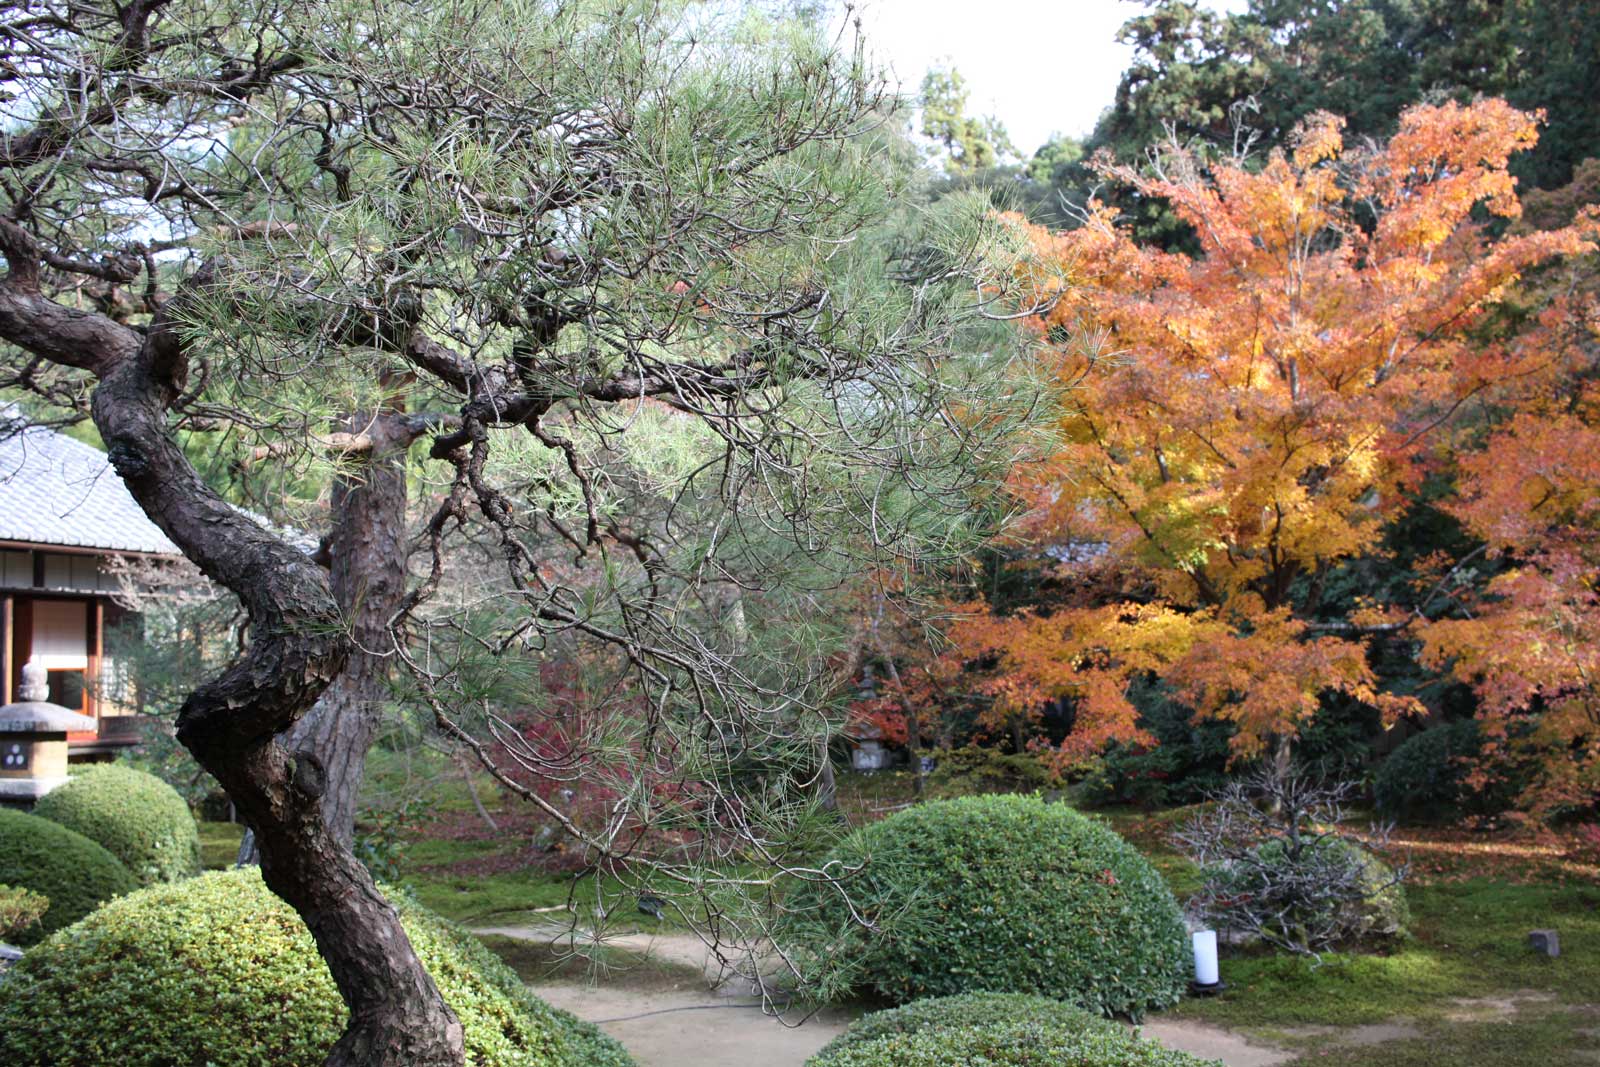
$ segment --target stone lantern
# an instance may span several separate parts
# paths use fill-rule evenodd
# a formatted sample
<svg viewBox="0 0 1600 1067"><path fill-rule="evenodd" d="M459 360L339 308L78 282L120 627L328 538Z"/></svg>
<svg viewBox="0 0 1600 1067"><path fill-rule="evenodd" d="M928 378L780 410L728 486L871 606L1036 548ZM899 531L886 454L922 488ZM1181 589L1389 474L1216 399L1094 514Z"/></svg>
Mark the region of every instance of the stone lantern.
<svg viewBox="0 0 1600 1067"><path fill-rule="evenodd" d="M849 737L852 742L852 770L868 772L886 768L890 765L891 755L882 742L883 735L881 729L871 722L857 725Z"/></svg>
<svg viewBox="0 0 1600 1067"><path fill-rule="evenodd" d="M36 800L68 780L68 732L95 730L95 719L47 701L48 691L46 669L31 660L22 670L21 701L0 707L0 803L30 808Z"/></svg>

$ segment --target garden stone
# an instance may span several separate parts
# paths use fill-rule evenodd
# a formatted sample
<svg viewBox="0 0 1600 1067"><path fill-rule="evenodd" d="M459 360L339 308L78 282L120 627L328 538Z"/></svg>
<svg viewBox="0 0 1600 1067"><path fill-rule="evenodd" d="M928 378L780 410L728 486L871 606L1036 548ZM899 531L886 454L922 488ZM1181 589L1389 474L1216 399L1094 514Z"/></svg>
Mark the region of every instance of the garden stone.
<svg viewBox="0 0 1600 1067"><path fill-rule="evenodd" d="M1560 953L1559 939L1556 929L1538 929L1530 932L1529 939L1532 949L1552 958L1559 957Z"/></svg>

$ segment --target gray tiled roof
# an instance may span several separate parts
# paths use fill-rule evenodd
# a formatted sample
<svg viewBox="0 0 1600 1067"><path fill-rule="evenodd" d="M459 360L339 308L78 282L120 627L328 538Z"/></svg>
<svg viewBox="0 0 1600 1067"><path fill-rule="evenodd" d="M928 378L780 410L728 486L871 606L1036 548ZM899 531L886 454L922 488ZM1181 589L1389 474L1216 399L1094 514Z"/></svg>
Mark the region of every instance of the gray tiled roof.
<svg viewBox="0 0 1600 1067"><path fill-rule="evenodd" d="M17 430L17 408L0 405L0 540L124 551L175 554L179 551L143 513L101 451L58 432L34 425Z"/></svg>

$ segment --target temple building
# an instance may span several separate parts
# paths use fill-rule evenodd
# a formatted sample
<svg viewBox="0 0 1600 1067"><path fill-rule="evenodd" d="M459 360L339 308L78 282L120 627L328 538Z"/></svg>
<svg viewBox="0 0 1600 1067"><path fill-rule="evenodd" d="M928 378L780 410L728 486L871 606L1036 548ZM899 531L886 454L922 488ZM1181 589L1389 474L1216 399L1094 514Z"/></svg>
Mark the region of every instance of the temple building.
<svg viewBox="0 0 1600 1067"><path fill-rule="evenodd" d="M0 705L21 700L23 666L33 661L44 673L48 702L87 716L96 727L68 733L69 760L80 762L107 759L139 739L133 708L119 700L113 663L105 642L110 628L136 620L112 598L120 586L111 566L118 557L177 556L178 550L144 514L102 452L61 432L22 423L17 408L0 407L0 660Z"/></svg>

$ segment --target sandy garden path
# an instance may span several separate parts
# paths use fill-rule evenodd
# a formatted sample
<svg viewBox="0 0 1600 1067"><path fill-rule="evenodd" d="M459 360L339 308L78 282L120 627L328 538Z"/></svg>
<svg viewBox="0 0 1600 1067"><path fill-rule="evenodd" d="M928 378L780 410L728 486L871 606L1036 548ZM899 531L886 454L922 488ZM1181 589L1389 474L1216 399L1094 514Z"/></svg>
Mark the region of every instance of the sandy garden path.
<svg viewBox="0 0 1600 1067"><path fill-rule="evenodd" d="M838 1013L818 1015L795 1027L762 1013L760 1001L702 990L650 992L603 986L559 985L533 985L533 991L550 1003L595 1022L624 1045L643 1067L800 1067L806 1059L844 1030L850 1018Z"/></svg>
<svg viewBox="0 0 1600 1067"><path fill-rule="evenodd" d="M628 1048L643 1067L797 1067L846 1028L852 1016L844 1011L826 1011L805 1020L768 1016L746 982L716 983L719 969L703 944L691 935L666 933L608 936L605 945L684 967L685 979L667 988L633 988L626 984L556 981L533 983L530 988L542 999L599 1025ZM1290 1062L1294 1054L1280 1048L1254 1043L1231 1031L1191 1021L1153 1019L1144 1028L1145 1033L1169 1046L1220 1060L1228 1067L1277 1067ZM550 925L481 927L475 932L543 943L570 938L570 928ZM701 982L691 978L696 969L705 977Z"/></svg>

